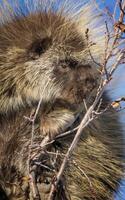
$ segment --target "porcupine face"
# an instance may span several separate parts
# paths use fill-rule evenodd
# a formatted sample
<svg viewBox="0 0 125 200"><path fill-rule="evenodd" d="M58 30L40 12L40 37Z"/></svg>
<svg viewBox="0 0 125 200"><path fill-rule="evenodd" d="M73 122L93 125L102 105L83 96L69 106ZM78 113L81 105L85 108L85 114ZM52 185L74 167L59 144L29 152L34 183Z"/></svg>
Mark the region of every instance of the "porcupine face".
<svg viewBox="0 0 125 200"><path fill-rule="evenodd" d="M96 88L97 82L96 70L87 60L87 48L84 36L80 33L78 31L76 24L58 14L55 14L51 12L45 13L33 14L21 18L17 18L0 28L0 46L1 58L0 65L3 66L3 75L1 72L1 84L3 83L2 91L5 96L8 96L10 105L15 96L18 103L26 101L30 104L32 101L36 100L38 101L42 95L43 100L49 100L55 98L62 98L72 103L79 103Z"/></svg>

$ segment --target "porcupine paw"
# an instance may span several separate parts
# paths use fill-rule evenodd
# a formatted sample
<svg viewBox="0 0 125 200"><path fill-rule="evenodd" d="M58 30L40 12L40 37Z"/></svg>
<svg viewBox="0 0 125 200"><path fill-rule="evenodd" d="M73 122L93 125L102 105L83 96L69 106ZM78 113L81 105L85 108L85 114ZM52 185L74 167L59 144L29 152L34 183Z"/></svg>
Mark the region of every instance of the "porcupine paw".
<svg viewBox="0 0 125 200"><path fill-rule="evenodd" d="M46 136L47 134L49 135L51 139L56 138L54 137L66 131L74 122L76 118L74 114L71 110L66 109L62 108L64 109L60 109L54 110L50 112L45 115L44 114L41 116L40 125L40 131L42 135Z"/></svg>

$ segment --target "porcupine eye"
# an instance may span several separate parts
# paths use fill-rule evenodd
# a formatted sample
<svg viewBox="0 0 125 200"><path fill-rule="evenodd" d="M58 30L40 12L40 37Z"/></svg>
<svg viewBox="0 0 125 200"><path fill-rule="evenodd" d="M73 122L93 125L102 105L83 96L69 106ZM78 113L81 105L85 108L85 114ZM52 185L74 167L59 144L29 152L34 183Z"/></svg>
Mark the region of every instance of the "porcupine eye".
<svg viewBox="0 0 125 200"><path fill-rule="evenodd" d="M59 70L62 72L67 72L71 70L73 70L77 67L78 63L78 61L74 59L67 59L63 60L60 60L60 65L58 66L60 66Z"/></svg>
<svg viewBox="0 0 125 200"><path fill-rule="evenodd" d="M52 42L50 38L45 38L41 40L40 39L35 41L31 46L29 50L30 52L30 56L32 57L36 56L40 56L44 53L46 52L46 51L50 46Z"/></svg>

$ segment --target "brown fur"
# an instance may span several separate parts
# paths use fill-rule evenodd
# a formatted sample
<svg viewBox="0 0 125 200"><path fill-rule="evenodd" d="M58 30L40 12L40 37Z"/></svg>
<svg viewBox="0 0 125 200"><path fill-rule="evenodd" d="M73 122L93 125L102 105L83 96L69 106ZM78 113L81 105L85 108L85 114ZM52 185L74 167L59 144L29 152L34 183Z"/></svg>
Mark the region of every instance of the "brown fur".
<svg viewBox="0 0 125 200"><path fill-rule="evenodd" d="M91 104L95 96L98 85L99 75L95 65L90 59L88 55L85 34L80 31L78 24L73 21L62 12L55 13L50 10L46 12L40 11L35 14L30 14L27 16L14 17L0 26L0 117L1 121L0 128L0 184L3 191L4 189L10 200L21 200L32 199L32 194L29 194L29 186L27 181L23 177L28 177L27 162L31 136L31 123L26 120L23 116L29 116L32 110L36 109L40 99L42 99L41 105L35 125L35 143L39 144L42 140L44 136L49 134L52 137L65 131L71 127L75 127L80 121L84 113L84 109L76 122L77 115L81 111L83 98L86 99L87 107ZM113 198L113 192L116 191L119 182L123 174L123 144L122 131L118 120L118 116L110 110L101 117L97 119L83 131L83 135L77 149L69 162L68 168L65 172L63 179L64 186L66 187L66 197L61 190L54 199L58 200L64 199L81 200L86 199L109 200ZM49 193L51 183L55 173L40 167L39 175L41 179L38 184L40 192L41 198L46 200ZM50 151L58 151L65 154L67 148L70 144L73 137L72 134L70 137L59 140L59 145L61 142L61 147L52 145ZM46 160L45 164L51 167L52 163L51 160L56 157L48 154L43 158ZM59 156L55 168L57 172L61 163L63 156ZM109 99L104 95L104 107ZM95 54L99 48L96 47Z"/></svg>

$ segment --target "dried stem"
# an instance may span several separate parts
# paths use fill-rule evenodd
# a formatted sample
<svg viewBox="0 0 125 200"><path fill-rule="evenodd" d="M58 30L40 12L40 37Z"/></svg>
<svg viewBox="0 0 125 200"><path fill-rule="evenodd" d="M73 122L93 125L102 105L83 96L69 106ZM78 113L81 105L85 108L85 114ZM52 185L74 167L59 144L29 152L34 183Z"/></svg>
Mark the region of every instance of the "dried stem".
<svg viewBox="0 0 125 200"><path fill-rule="evenodd" d="M42 99L40 100L34 115L33 118L29 118L30 122L32 123L31 140L31 144L29 152L28 166L30 179L30 184L34 200L40 200L40 197L36 181L36 172L37 168L39 165L44 167L48 169L48 167L43 165L39 159L40 158L42 154L46 153L50 154L55 155L55 162L57 161L58 153L49 152L49 150L47 153L47 149L48 145L51 145L54 141L73 133L77 131L71 144L66 154L65 155L63 154L64 159L57 174L52 183L51 190L49 195L48 200L54 200L60 184L62 185L61 187L63 188L63 174L68 163L74 151L77 146L82 134L83 134L83 129L92 121L96 118L98 117L105 112L106 112L109 107L109 105L102 111L100 111L102 100L102 96L108 83L112 80L114 72L115 72L118 67L125 58L125 51L121 50L122 49L118 50L117 55L114 51L119 44L120 44L119 40L121 36L122 33L119 33L119 29L116 31L114 35L111 35L107 22L105 22L106 26L105 41L105 48L104 59L102 64L95 61L90 49L90 45L94 45L89 40L89 29L86 30L86 37L88 49L89 54L91 59L95 64L101 68L102 68L101 74L102 74L99 87L97 91L97 94L93 103L89 108L87 108L85 100L84 102L85 110L86 112L80 124L80 125L73 129L59 135L52 139L48 136L45 137L42 141L40 145L35 148L34 153L32 153L33 143L35 131L34 124L35 126L35 121L39 111L41 105ZM122 2L121 0L119 1L120 13L119 22L122 23L124 18L125 12L124 13L125 7L125 0ZM112 14L111 16L109 12L109 10L103 12L108 13L108 14L113 21L115 19L115 15L118 3L118 1L117 0L113 16ZM115 64L110 67L108 66L109 62L113 55L117 57ZM82 172L88 180L90 184L91 188L92 186L91 182L90 180L83 171ZM110 43L111 45L110 40L112 40L112 45L109 50ZM124 101L124 97L119 100ZM45 91L46 87L45 87L43 92ZM31 166L31 160L33 164ZM65 195L65 199L67 199L66 197Z"/></svg>
<svg viewBox="0 0 125 200"><path fill-rule="evenodd" d="M83 129L98 115L103 113L101 111L100 113L95 111L96 107L97 107L98 112L100 107L99 105L102 103L99 103L102 96L107 85L112 79L112 77L114 73L119 65L124 56L124 51L120 51L119 53L119 57L118 57L116 62L109 71L107 70L108 64L109 59L112 57L113 51L118 40L120 36L117 31L115 35L113 40L112 47L109 52L108 47L111 38L107 23L106 21L106 39L105 52L103 68L104 73L106 78L103 81L103 78L101 79L100 86L99 86L95 100L88 110L87 110L85 115L81 122L79 127L73 140L64 158L58 173L55 179L54 183L52 183L52 185L48 200L54 200L54 198L57 191L58 193L57 188L59 183L62 178L64 172L69 160L78 144L79 141L83 131ZM97 65L101 65L95 61L91 53L89 46L89 38L88 34L89 30L87 28L86 34L86 38L88 42L88 50L91 58L93 62ZM119 20L121 22L123 22L125 5L125 1L124 1L121 6L120 9L121 10ZM103 110L106 111L107 109L107 108ZM94 116L93 114L94 112Z"/></svg>

